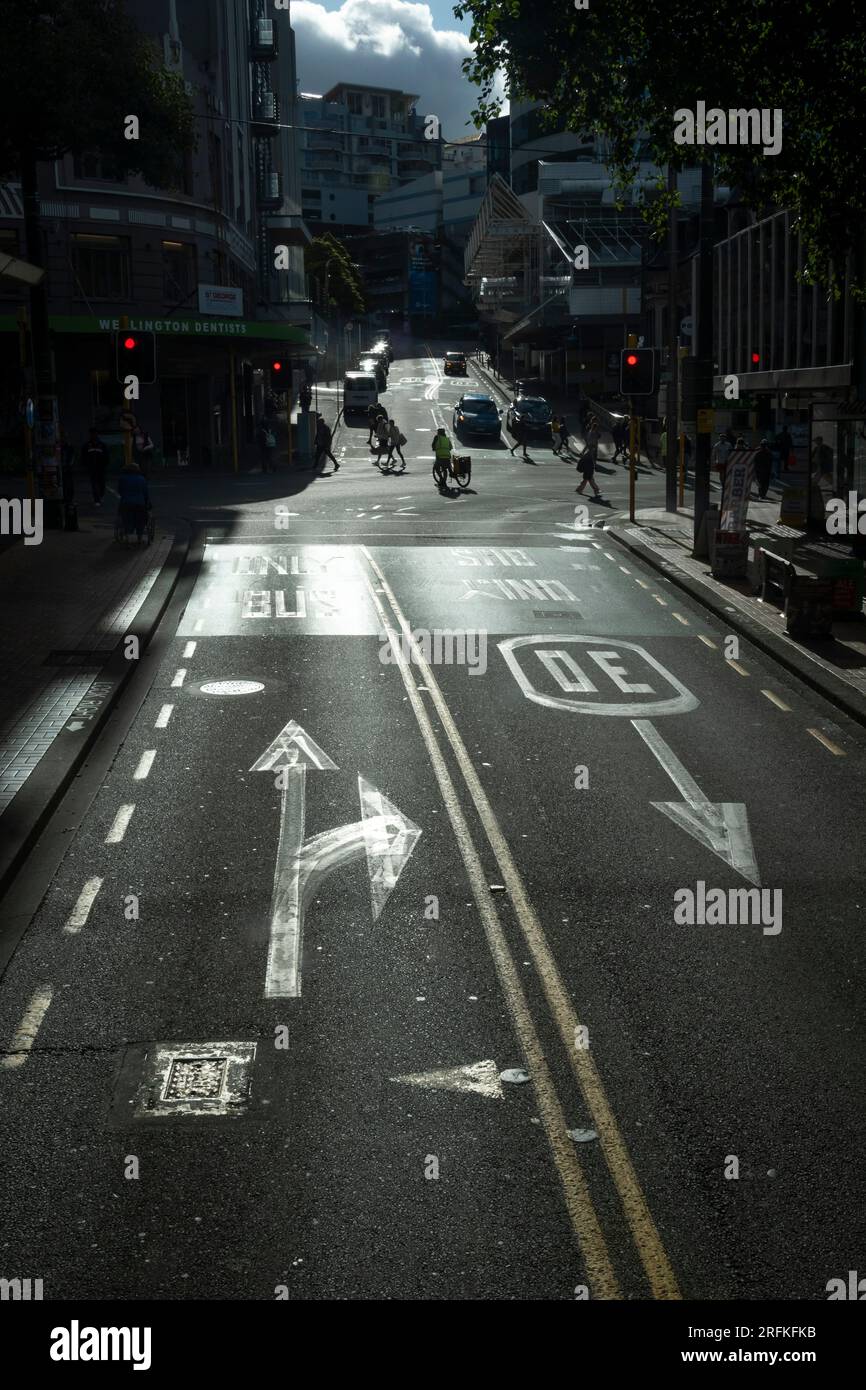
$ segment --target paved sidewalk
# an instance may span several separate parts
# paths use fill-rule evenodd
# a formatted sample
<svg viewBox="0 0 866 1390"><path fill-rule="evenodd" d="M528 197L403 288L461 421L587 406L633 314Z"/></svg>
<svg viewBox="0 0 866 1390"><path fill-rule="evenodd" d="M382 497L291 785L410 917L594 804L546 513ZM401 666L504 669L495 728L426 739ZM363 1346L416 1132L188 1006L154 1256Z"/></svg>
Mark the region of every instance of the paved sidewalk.
<svg viewBox="0 0 866 1390"><path fill-rule="evenodd" d="M866 723L866 613L834 620L832 639L793 639L785 631L785 619L780 607L756 597L750 580L721 581L712 577L708 559L693 559L693 510L689 503L674 515L661 508L637 509L634 523L619 520L607 528L608 533L641 556L714 612L734 629L743 633L810 685L862 723ZM749 507L749 531L754 539L778 521L778 502L751 501ZM750 560L755 548L750 546Z"/></svg>
<svg viewBox="0 0 866 1390"><path fill-rule="evenodd" d="M0 709L0 887L6 883L42 822L84 757L92 737L136 663L124 659L122 643L126 634L135 633L143 649L165 603L154 603L154 591L171 555L175 537L158 530L152 546L124 547L114 540L114 521L105 516L76 532L46 531L40 546L15 545L0 554L0 645L4 669ZM179 569L178 556L163 580L165 601Z"/></svg>

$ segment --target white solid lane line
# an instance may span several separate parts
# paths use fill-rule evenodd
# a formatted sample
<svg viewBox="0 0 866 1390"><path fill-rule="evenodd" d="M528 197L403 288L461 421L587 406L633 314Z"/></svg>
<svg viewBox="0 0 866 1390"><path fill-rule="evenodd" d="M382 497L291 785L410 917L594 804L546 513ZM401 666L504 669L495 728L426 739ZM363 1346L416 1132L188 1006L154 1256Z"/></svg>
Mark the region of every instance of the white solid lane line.
<svg viewBox="0 0 866 1390"><path fill-rule="evenodd" d="M135 804L125 804L120 807L110 830L105 840L106 845L122 842L135 808Z"/></svg>
<svg viewBox="0 0 866 1390"><path fill-rule="evenodd" d="M0 1065L7 1069L19 1067L26 1061L51 1001L53 993L52 987L47 984L40 987L34 994L11 1042L8 1053L0 1059Z"/></svg>
<svg viewBox="0 0 866 1390"><path fill-rule="evenodd" d="M161 729L167 727L169 721L174 707L172 704L164 704L161 709L153 727Z"/></svg>
<svg viewBox="0 0 866 1390"><path fill-rule="evenodd" d="M172 680L171 684L174 689L182 686L187 672L185 668L179 668Z"/></svg>
<svg viewBox="0 0 866 1390"><path fill-rule="evenodd" d="M183 652L183 658L188 659L192 657L196 649L197 643L194 641L188 641Z"/></svg>
<svg viewBox="0 0 866 1390"><path fill-rule="evenodd" d="M156 750L152 749L144 752L141 757L138 765L133 775L134 780L145 780L149 774L156 755Z"/></svg>
<svg viewBox="0 0 866 1390"><path fill-rule="evenodd" d="M86 924L90 911L103 882L102 877L92 877L87 881L82 889L74 908L64 926L64 931L68 933L76 933Z"/></svg>

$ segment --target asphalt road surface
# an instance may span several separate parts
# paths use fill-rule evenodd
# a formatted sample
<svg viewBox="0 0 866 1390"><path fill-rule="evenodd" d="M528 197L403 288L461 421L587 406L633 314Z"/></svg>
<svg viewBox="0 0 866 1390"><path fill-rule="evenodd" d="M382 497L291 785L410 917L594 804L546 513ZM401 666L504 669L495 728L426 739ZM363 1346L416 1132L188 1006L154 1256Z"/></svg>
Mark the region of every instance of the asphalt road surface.
<svg viewBox="0 0 866 1390"><path fill-rule="evenodd" d="M574 470L539 448L529 465L492 446L473 446L473 492L443 498L430 480L430 437L468 383L442 379L438 362L420 348L393 365L386 403L408 436L406 473L385 476L372 464L363 428L339 431L340 472L294 484L247 478L197 502L197 549L164 622L159 668L140 674L86 811L68 826L68 849L0 984L3 1258L7 1271L41 1277L50 1298L323 1299L826 1298L826 1282L862 1265L864 1197L862 796L865 735L742 640L735 650L718 621L575 514ZM645 476L641 504L659 504L660 479ZM626 505L621 468L611 492L611 514ZM719 889L721 921L705 901Z"/></svg>

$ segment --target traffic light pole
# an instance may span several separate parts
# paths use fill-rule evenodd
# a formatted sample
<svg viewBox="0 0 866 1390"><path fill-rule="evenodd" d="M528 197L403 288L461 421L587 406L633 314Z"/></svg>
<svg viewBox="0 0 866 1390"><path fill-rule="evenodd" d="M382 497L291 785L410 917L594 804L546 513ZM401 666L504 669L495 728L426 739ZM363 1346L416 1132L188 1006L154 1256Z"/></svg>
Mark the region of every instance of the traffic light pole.
<svg viewBox="0 0 866 1390"><path fill-rule="evenodd" d="M701 190L700 217L697 346L696 419L705 426L696 430L695 445L694 525L694 549L697 553L701 522L709 504L710 488L710 464L712 441L706 413L712 405L713 351L713 280L712 269L714 219L713 196L713 167L710 157L701 164Z"/></svg>
<svg viewBox="0 0 866 1390"><path fill-rule="evenodd" d="M668 337L669 381L667 387L665 483L665 509L669 512L677 512L677 450L679 413L677 409L677 389L679 374L677 316L677 270L678 264L676 207L672 204L669 210L668 235ZM674 196L677 191L677 172L672 162L668 163L668 194Z"/></svg>
<svg viewBox="0 0 866 1390"><path fill-rule="evenodd" d="M629 518L631 522L635 522L636 486L636 460L635 455L637 422L634 412L633 398L629 398Z"/></svg>

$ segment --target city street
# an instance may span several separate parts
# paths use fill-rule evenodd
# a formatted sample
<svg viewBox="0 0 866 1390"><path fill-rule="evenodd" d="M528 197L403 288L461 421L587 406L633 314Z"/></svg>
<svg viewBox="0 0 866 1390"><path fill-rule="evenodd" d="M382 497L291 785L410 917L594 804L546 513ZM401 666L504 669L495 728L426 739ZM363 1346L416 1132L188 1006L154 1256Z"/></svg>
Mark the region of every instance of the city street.
<svg viewBox="0 0 866 1390"><path fill-rule="evenodd" d="M489 385L470 359L468 378L443 378L438 348L418 341L398 351L382 401L407 435L405 471L383 474L374 464L361 421L337 428L338 472L152 477L159 524L193 523L191 552L158 631L157 656L135 675L50 833L67 837L56 874L37 846L22 876L36 912L12 923L18 943L0 982L0 1182L4 1195L4 1270L39 1274L51 1299L323 1299L826 1299L827 1282L861 1266L866 1208L862 914L866 877L857 831L866 758L866 732L740 636L606 534L603 524L628 513L628 472L601 459L596 476L609 506L576 495L576 470L540 444L526 461L500 444L460 444L474 461L470 491L443 497L431 481L431 439L462 392ZM638 506L664 505L664 474L640 468ZM319 410L334 419L337 389L319 387ZM724 895L720 922L706 901Z"/></svg>

